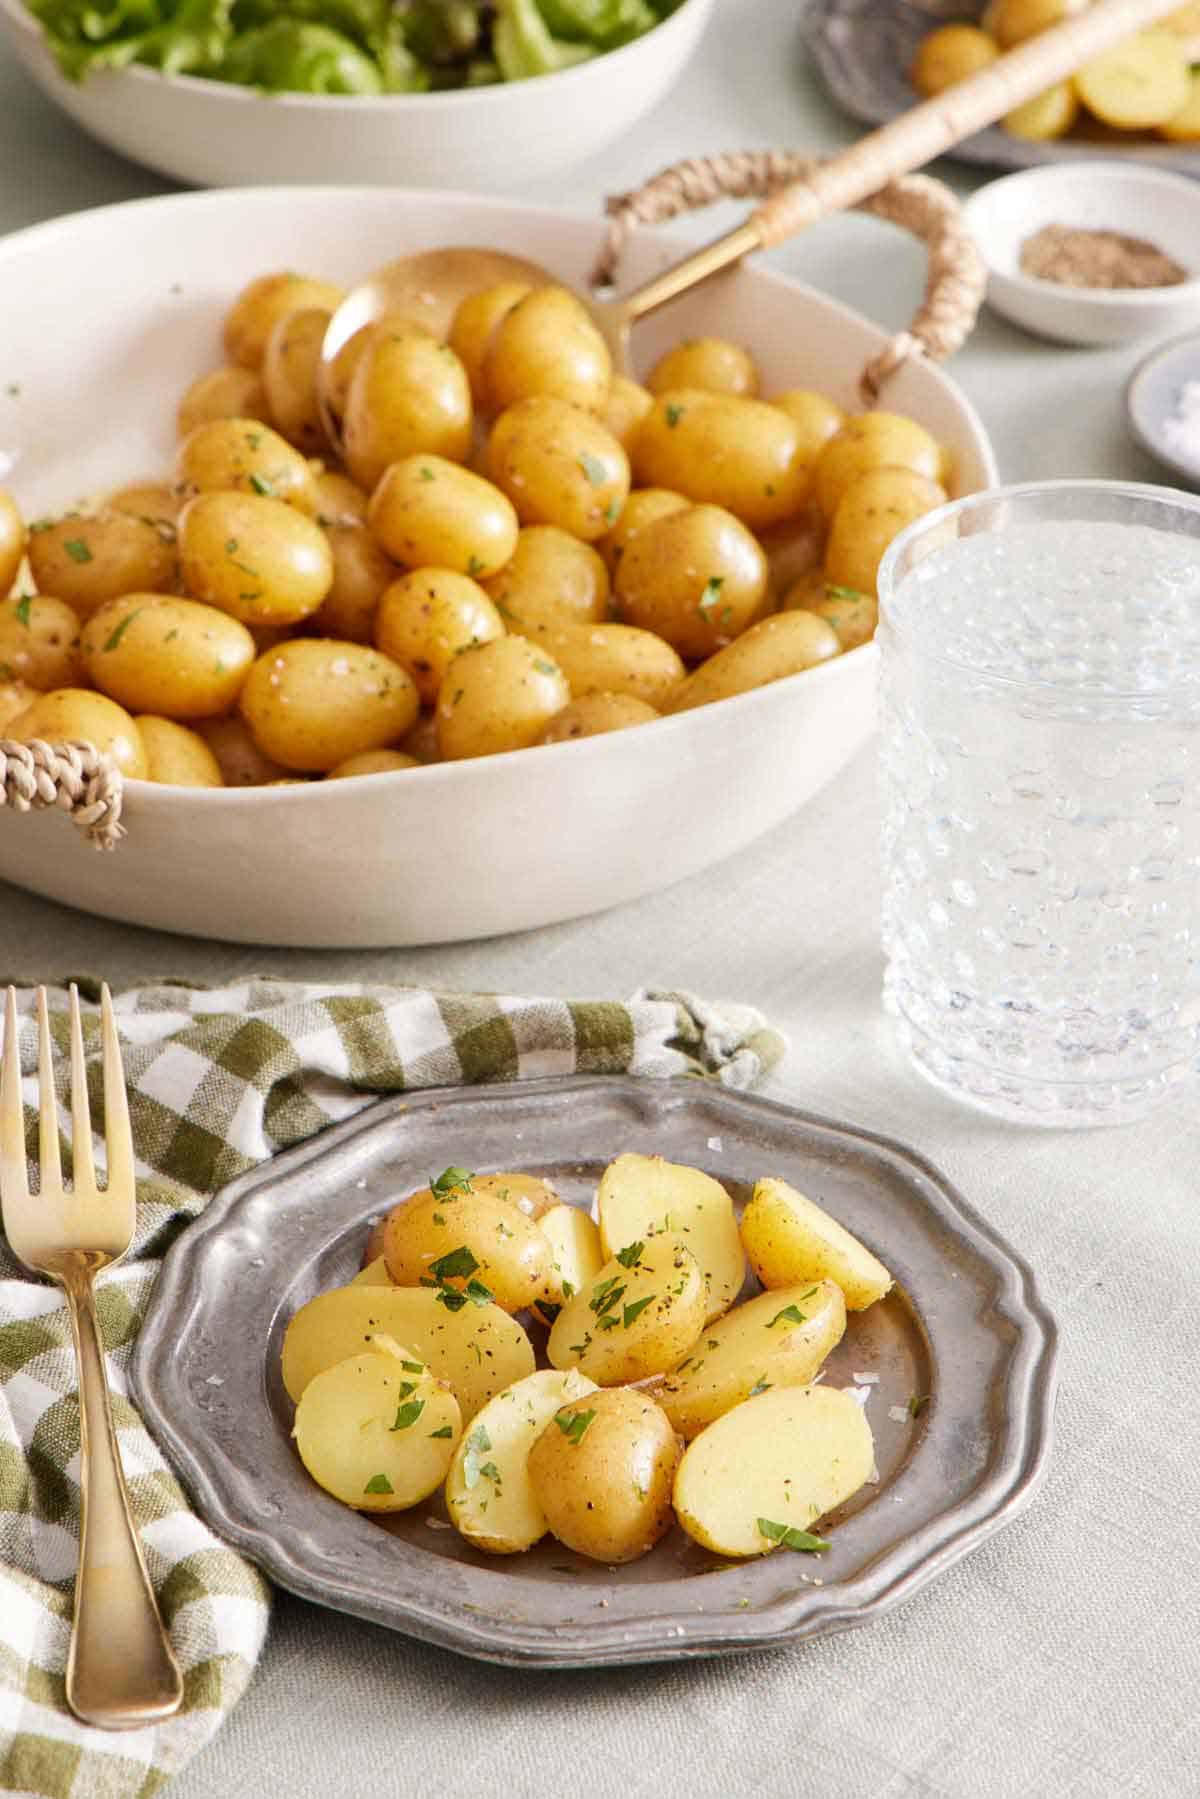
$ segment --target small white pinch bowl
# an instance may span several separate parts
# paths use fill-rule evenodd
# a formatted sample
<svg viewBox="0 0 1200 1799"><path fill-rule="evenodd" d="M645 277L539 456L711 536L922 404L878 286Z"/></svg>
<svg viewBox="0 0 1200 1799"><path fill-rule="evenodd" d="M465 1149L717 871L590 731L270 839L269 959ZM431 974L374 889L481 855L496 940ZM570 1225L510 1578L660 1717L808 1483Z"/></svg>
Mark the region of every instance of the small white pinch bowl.
<svg viewBox="0 0 1200 1799"><path fill-rule="evenodd" d="M1170 336L1200 321L1200 186L1184 175L1114 162L1046 164L987 183L965 205L966 220L988 268L987 302L995 311L1034 335L1073 345L1115 345ZM1071 287L1024 274L1019 267L1022 243L1049 223L1118 231L1147 239L1191 272L1189 280L1174 286L1116 290Z"/></svg>
<svg viewBox="0 0 1200 1799"><path fill-rule="evenodd" d="M708 24L715 0L687 0L664 22L631 44L561 72L523 81L425 94L346 96L275 93L133 65L121 70L99 70L79 84L64 78L37 22L20 0L0 0L0 27L20 61L49 98L96 139L141 164L183 182L206 187L336 183L506 190L557 175L615 140L658 103L681 74Z"/></svg>
<svg viewBox="0 0 1200 1799"><path fill-rule="evenodd" d="M392 773L293 786L200 790L129 781L125 791L126 839L104 856L87 846L59 813L0 814L0 878L84 910L146 926L235 942L322 947L398 946L482 938L591 914L697 875L789 817L833 779L873 730L878 647L872 643L748 694L600 737ZM391 256L452 243L517 249L582 288L605 236L604 220L491 199L400 190L327 188L174 195L85 212L14 234L0 243L0 468L28 518L50 513L171 464L177 396L192 379L220 361L220 322L238 289L257 274L290 266L351 284ZM808 385L857 410L861 369L887 342L880 328L800 283L754 262L681 298L635 331L635 363L644 370L679 338L718 332L752 347L768 392ZM914 359L886 387L886 405L921 422L954 453L960 494L994 484L996 465L982 424L953 381L936 366ZM622 266L623 284L649 278L678 257L679 238L647 229L634 240Z"/></svg>
<svg viewBox="0 0 1200 1799"><path fill-rule="evenodd" d="M1131 428L1144 449L1189 487L1200 488L1200 426L1195 443L1176 435L1170 424L1180 410L1185 387L1200 383L1200 331L1194 331L1157 348L1139 363L1128 383L1125 396L1126 408Z"/></svg>

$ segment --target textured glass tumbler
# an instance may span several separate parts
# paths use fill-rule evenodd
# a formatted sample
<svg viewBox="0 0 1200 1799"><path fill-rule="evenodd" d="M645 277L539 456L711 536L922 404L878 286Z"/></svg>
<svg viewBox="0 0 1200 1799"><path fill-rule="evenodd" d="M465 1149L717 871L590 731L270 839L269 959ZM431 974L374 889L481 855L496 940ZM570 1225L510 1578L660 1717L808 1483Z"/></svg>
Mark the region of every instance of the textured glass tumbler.
<svg viewBox="0 0 1200 1799"><path fill-rule="evenodd" d="M997 490L951 504L913 525L892 545L880 569L885 1002L917 1067L936 1085L994 1115L1059 1127L1125 1122L1142 1116L1196 1072L1200 1055L1200 501L1170 489L1103 482L1056 482Z"/></svg>

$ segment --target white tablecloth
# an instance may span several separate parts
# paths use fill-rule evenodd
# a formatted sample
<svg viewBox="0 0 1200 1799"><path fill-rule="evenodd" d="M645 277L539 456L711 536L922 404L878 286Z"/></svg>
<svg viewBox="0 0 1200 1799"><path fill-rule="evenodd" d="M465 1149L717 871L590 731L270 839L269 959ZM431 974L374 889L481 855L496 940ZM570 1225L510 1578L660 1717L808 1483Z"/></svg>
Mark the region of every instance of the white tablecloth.
<svg viewBox="0 0 1200 1799"><path fill-rule="evenodd" d="M784 1799L1195 1799L1200 1789L1200 1442L1195 1392L1200 1346L1200 1090L1157 1120L1111 1133L1034 1135L961 1110L925 1086L895 1052L879 1004L877 813L872 761L867 754L797 818L739 858L682 887L605 916L497 943L394 953L273 952L178 940L82 917L0 885L0 974L36 979L87 970L120 982L166 974L228 981L250 970L621 997L645 983L752 1001L792 1035L793 1052L771 1087L775 1096L906 1139L932 1157L1033 1264L1063 1330L1056 1450L1041 1496L1024 1516L899 1611L857 1633L743 1659L592 1674L512 1673L470 1663L281 1596L260 1675L223 1734L171 1788L173 1799L433 1799L437 1796L726 1799L742 1792ZM722 0L713 34L684 86L614 152L530 197L590 207L683 153L746 146L836 147L854 134L818 92L797 40L794 0ZM1056 350L986 318L954 370L990 425L1005 475L1160 477L1125 434L1119 394L1135 353ZM80 207L162 190L164 185L92 145L46 105L0 51L0 230ZM778 260L890 326L903 323L921 289L921 252L883 226L855 218L830 222Z"/></svg>

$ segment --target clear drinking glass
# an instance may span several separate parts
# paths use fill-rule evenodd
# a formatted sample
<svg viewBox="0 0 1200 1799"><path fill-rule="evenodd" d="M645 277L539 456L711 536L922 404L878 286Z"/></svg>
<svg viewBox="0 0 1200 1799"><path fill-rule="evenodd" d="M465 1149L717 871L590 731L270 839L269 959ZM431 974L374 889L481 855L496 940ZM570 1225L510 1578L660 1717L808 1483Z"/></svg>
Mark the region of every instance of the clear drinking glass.
<svg viewBox="0 0 1200 1799"><path fill-rule="evenodd" d="M1083 1126L1134 1120L1168 1097L1197 1068L1200 1049L1200 500L1168 488L1066 481L994 490L944 507L902 533L880 569L885 1001L918 1068L939 1087L994 1114L1033 1124Z"/></svg>

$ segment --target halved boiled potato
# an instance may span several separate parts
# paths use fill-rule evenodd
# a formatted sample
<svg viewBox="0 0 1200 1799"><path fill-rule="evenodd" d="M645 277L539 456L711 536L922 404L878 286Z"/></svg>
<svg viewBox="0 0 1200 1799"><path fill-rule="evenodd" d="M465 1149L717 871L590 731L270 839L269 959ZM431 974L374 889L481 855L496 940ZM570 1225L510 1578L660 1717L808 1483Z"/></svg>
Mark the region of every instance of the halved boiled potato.
<svg viewBox="0 0 1200 1799"><path fill-rule="evenodd" d="M443 1293L428 1289L351 1285L318 1295L298 1310L287 1326L282 1349L282 1377L289 1396L298 1402L311 1381L329 1367L367 1348L381 1332L411 1346L416 1355L427 1362L434 1377L449 1384L459 1402L464 1420L469 1420L494 1395L535 1370L531 1341L518 1323L495 1305L464 1302L459 1310L448 1309Z"/></svg>
<svg viewBox="0 0 1200 1799"><path fill-rule="evenodd" d="M491 1554L522 1553L541 1539L549 1527L529 1478L527 1463L530 1450L554 1415L566 1404L596 1390L593 1382L575 1371L541 1370L512 1385L482 1408L459 1443L446 1478L445 1497L450 1520L467 1540Z"/></svg>
<svg viewBox="0 0 1200 1799"><path fill-rule="evenodd" d="M316 1482L344 1504L363 1511L392 1512L407 1509L429 1496L442 1483L462 1430L460 1407L448 1387L434 1379L415 1353L383 1338L362 1353L337 1362L308 1383L297 1407L293 1433L303 1464Z"/></svg>
<svg viewBox="0 0 1200 1799"><path fill-rule="evenodd" d="M666 1231L681 1235L703 1270L708 1290L706 1321L718 1317L732 1306L745 1280L745 1261L732 1202L720 1183L702 1171L654 1157L625 1153L605 1168L597 1193L601 1246L609 1259L628 1245Z"/></svg>
<svg viewBox="0 0 1200 1799"><path fill-rule="evenodd" d="M821 1517L856 1492L873 1473L874 1445L864 1410L850 1393L820 1385L772 1391L734 1408L697 1436L684 1453L674 1482L673 1503L680 1525L695 1541L721 1555L741 1557L764 1555L779 1546L808 1547L803 1541L788 1543L786 1532L809 1533Z"/></svg>
<svg viewBox="0 0 1200 1799"><path fill-rule="evenodd" d="M846 1312L842 1291L829 1279L768 1292L732 1310L708 1328L688 1358L653 1392L677 1432L689 1439L751 1395L771 1389L808 1385L845 1332Z"/></svg>
<svg viewBox="0 0 1200 1799"><path fill-rule="evenodd" d="M1182 39L1170 32L1149 30L1125 39L1084 66L1074 77L1076 92L1090 111L1103 122L1125 129L1147 129L1165 124L1186 105L1191 85L1190 69Z"/></svg>
<svg viewBox="0 0 1200 1799"><path fill-rule="evenodd" d="M538 1226L550 1242L553 1261L547 1299L536 1302L534 1313L549 1326L553 1325L563 1305L597 1276L604 1262L599 1230L588 1214L574 1206L559 1204L538 1219Z"/></svg>
<svg viewBox="0 0 1200 1799"><path fill-rule="evenodd" d="M759 1179L741 1221L742 1240L755 1272L765 1288L772 1289L829 1278L842 1289L848 1310L863 1310L889 1291L893 1279L884 1265L849 1232L817 1204L778 1178Z"/></svg>
<svg viewBox="0 0 1200 1799"><path fill-rule="evenodd" d="M577 1552L611 1565L629 1562L648 1552L672 1526L671 1492L680 1454L679 1441L653 1396L626 1388L609 1388L570 1402L552 1416L528 1454L529 1480L554 1537Z"/></svg>
<svg viewBox="0 0 1200 1799"><path fill-rule="evenodd" d="M387 1270L386 1259L380 1255L367 1262L348 1284L355 1287L380 1287L389 1288L395 1286Z"/></svg>
<svg viewBox="0 0 1200 1799"><path fill-rule="evenodd" d="M505 1171L487 1175L474 1174L470 1178L472 1191L487 1195L514 1207L533 1222L540 1222L543 1215L561 1204L560 1198L552 1183L541 1177L518 1171Z"/></svg>
<svg viewBox="0 0 1200 1799"><path fill-rule="evenodd" d="M601 1268L597 1277L564 1305L550 1333L546 1352L554 1368L575 1367L602 1386L614 1386L668 1371L687 1353L704 1326L707 1288L698 1261L679 1235L661 1234L629 1246Z"/></svg>
<svg viewBox="0 0 1200 1799"><path fill-rule="evenodd" d="M527 1308L545 1288L552 1261L549 1244L533 1222L514 1205L478 1188L472 1180L451 1189L411 1198L390 1212L384 1237L384 1251L390 1275L398 1286L418 1286L432 1281L496 1303L509 1313Z"/></svg>

